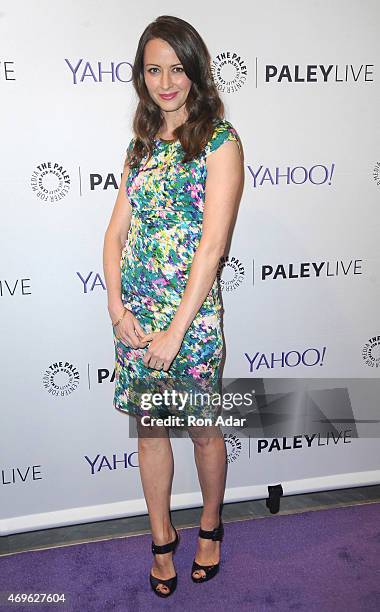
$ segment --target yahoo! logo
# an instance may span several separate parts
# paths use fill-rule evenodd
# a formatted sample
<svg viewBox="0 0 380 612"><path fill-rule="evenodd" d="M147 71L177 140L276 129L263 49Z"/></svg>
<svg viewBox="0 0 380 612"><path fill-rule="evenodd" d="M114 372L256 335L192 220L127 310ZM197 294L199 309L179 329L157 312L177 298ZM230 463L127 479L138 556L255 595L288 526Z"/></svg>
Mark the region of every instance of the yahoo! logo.
<svg viewBox="0 0 380 612"><path fill-rule="evenodd" d="M93 63L80 59L73 65L69 59L65 58L65 61L72 75L74 85L84 82L85 79L95 83L101 83L107 81L113 82L117 81L125 83L132 81L132 65L130 62L124 61L117 63L112 61L106 64L99 61Z"/></svg>
<svg viewBox="0 0 380 612"><path fill-rule="evenodd" d="M119 467L126 469L129 467L135 468L139 467L137 461L137 456L139 452L135 451L130 453L124 452L121 458L117 460L117 455L113 454L110 458L105 455L97 454L95 458L92 459L87 456L84 457L90 466L92 476L95 472L99 472L104 469L110 471L115 470Z"/></svg>
<svg viewBox="0 0 380 612"><path fill-rule="evenodd" d="M258 169L254 170L251 166L247 166L253 179L253 187L256 188L266 184L277 186L281 184L290 185L288 184L301 185L309 182L315 185L321 185L326 183L331 185L333 173L336 165L332 162L331 165L316 164L308 168L301 166L288 167L281 168L277 166L273 168L265 167L261 165Z"/></svg>
<svg viewBox="0 0 380 612"><path fill-rule="evenodd" d="M303 351L302 353L296 350L292 350L286 352L282 351L278 356L273 352L268 354L257 352L252 355L245 353L244 354L249 363L249 372L251 373L255 370L270 370L278 368L293 368L298 366L301 364L309 367L313 367L317 365L322 366L326 351L326 347L322 347L322 350L315 348L309 348Z"/></svg>
<svg viewBox="0 0 380 612"><path fill-rule="evenodd" d="M88 293L93 291L97 287L103 288L101 289L106 290L106 286L100 274L99 273L95 273L91 271L91 272L86 275L83 275L79 272L76 273L82 283L83 287L83 293Z"/></svg>

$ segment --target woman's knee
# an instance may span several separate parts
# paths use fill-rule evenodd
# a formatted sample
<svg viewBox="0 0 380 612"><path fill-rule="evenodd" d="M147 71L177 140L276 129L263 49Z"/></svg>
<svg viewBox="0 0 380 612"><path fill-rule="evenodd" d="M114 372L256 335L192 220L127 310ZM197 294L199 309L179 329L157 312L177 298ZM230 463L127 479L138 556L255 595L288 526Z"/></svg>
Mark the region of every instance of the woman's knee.
<svg viewBox="0 0 380 612"><path fill-rule="evenodd" d="M189 429L189 434L195 446L202 448L210 447L211 445L220 443L220 439L223 439L223 434L219 427L194 427Z"/></svg>
<svg viewBox="0 0 380 612"><path fill-rule="evenodd" d="M163 444L167 444L168 438L168 432L166 427L162 426L143 424L140 419L137 419L137 430L140 447L155 448L159 448Z"/></svg>

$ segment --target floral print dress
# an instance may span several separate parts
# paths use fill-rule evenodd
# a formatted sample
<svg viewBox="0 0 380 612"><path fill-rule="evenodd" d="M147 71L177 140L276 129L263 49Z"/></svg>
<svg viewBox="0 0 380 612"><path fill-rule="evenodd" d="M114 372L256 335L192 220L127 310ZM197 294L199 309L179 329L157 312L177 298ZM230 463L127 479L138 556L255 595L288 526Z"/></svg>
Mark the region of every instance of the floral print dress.
<svg viewBox="0 0 380 612"><path fill-rule="evenodd" d="M146 333L167 329L180 303L188 278L193 258L201 237L203 212L205 199L206 157L229 139L239 142L237 132L226 119L218 119L215 124L212 136L200 155L186 163L180 162L184 153L179 141L155 140L153 154L150 159L144 158L137 168L130 168L126 186L126 192L132 208L132 216L127 238L121 254L121 295L124 306L133 312ZM143 415L148 413L141 406L139 393L147 391L150 382L165 382L165 388L176 386L185 381L187 388L209 388L217 381L223 348L223 341L221 327L221 305L217 276L209 292L185 334L179 351L167 371L153 369L145 366L142 360L147 348L133 348L126 345L114 334L115 358L115 379L114 408L133 415ZM163 415L162 409L150 406L149 415ZM189 412L195 412L191 402L186 406ZM133 137L127 151L133 147Z"/></svg>

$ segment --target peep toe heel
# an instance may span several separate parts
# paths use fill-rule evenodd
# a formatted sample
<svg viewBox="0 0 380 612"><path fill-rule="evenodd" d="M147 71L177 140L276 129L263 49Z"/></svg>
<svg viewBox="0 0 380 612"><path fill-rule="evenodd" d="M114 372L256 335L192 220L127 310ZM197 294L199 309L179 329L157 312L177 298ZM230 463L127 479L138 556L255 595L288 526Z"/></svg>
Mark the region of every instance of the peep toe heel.
<svg viewBox="0 0 380 612"><path fill-rule="evenodd" d="M204 566L197 563L194 558L191 573L191 577L194 583L199 583L206 582L212 578L218 573L220 565L220 560L218 563L208 566ZM206 539L211 539L214 541L222 541L224 534L224 528L221 519L219 525L219 526L212 530L208 531L200 528L198 533L199 537ZM193 573L202 569L206 574L198 578L194 577Z"/></svg>
<svg viewBox="0 0 380 612"><path fill-rule="evenodd" d="M150 584L152 589L157 596L165 598L173 594L176 588L177 584L177 572L172 578L166 579L157 578L150 573ZM156 545L152 540L152 554L164 554L173 551L173 556L179 542L179 535L176 529L174 527L176 534L175 539L171 542L167 544L163 545ZM164 585L170 590L167 592L163 592L156 589L160 585Z"/></svg>

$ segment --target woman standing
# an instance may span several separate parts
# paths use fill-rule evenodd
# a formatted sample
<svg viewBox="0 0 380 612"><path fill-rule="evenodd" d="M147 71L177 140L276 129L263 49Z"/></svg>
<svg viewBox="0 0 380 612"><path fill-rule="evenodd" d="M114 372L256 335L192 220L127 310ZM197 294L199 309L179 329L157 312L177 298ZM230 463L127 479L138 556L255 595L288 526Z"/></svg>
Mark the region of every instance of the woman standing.
<svg viewBox="0 0 380 612"><path fill-rule="evenodd" d="M237 210L243 184L243 167L238 134L231 124L223 118L224 109L211 75L209 52L197 31L187 22L173 16L161 16L147 26L140 39L133 67L133 83L139 99L133 123L134 136L128 146L125 166L118 195L104 239L104 271L108 297L108 309L113 325L115 349L115 408L136 418L140 472L151 525L154 562L150 575L150 583L157 596L166 597L174 592L177 582L172 556L180 538L170 519L170 498L174 467L168 428L157 425L145 426L140 418L148 413L142 409L137 388L152 382L169 386L183 381L209 389L217 382L222 355L221 308L217 280L218 263L224 252ZM223 528L220 512L225 487L226 451L223 436L219 428L212 426L206 435L196 435L193 427L187 428L194 443L195 460L204 504L201 518L198 543L191 574L193 582L205 582L218 572ZM149 417L163 414L162 408L150 407Z"/></svg>

